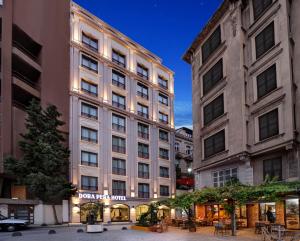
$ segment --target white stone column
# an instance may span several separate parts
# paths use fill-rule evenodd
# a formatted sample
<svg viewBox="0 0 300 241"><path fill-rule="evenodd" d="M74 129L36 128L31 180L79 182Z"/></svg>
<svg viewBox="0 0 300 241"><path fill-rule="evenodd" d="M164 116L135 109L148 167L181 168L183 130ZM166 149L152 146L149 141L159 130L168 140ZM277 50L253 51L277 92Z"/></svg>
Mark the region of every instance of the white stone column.
<svg viewBox="0 0 300 241"><path fill-rule="evenodd" d="M111 221L110 211L110 207L104 207L103 212L103 222L106 223Z"/></svg>

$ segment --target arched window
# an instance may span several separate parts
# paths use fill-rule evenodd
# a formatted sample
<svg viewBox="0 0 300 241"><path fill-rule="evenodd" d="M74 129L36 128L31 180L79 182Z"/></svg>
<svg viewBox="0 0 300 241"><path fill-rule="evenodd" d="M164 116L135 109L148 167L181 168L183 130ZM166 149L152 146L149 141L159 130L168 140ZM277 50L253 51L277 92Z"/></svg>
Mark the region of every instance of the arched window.
<svg viewBox="0 0 300 241"><path fill-rule="evenodd" d="M136 208L136 218L137 222L139 220L141 215L148 212L149 208L149 205L143 204L142 205L138 205Z"/></svg>
<svg viewBox="0 0 300 241"><path fill-rule="evenodd" d="M80 222L83 223L87 223L87 222L90 216L91 217L96 221L94 222L103 222L103 204L101 203L96 203L91 202L83 204L80 207Z"/></svg>
<svg viewBox="0 0 300 241"><path fill-rule="evenodd" d="M164 205L162 205L158 207L158 209L157 216L159 220L163 220L161 219L167 220L171 218L171 213L170 208Z"/></svg>
<svg viewBox="0 0 300 241"><path fill-rule="evenodd" d="M114 222L125 222L130 220L130 211L129 206L128 206L124 204L116 204L111 206L111 221Z"/></svg>

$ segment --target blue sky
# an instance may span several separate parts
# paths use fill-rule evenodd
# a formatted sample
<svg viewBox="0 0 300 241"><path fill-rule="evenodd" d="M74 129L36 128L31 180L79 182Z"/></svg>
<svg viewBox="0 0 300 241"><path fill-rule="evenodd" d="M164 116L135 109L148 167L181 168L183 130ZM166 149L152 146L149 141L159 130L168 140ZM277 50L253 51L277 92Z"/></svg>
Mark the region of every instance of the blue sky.
<svg viewBox="0 0 300 241"><path fill-rule="evenodd" d="M184 62L181 58L185 51L189 46L223 0L74 0L79 4L89 11L126 35L163 59L163 64L172 69L175 73L175 127L186 126L192 127L192 106L191 71L190 66Z"/></svg>

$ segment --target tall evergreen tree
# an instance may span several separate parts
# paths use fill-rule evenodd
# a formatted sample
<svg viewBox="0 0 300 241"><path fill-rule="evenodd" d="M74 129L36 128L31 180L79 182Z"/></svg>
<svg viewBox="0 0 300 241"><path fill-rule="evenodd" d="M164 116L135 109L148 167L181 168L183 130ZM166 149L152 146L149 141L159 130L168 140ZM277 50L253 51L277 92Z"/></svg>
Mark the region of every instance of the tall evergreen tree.
<svg viewBox="0 0 300 241"><path fill-rule="evenodd" d="M58 220L55 208L55 204L61 204L61 201L73 194L74 190L73 186L68 181L67 177L68 169L69 149L64 146L65 139L60 129L65 123L60 120L59 119L61 115L55 106L49 105L44 111L37 100L32 100L27 110L26 126L27 132L21 135L23 139L19 142L19 146L24 156L19 160L12 157L7 158L5 162L5 167L7 172L15 176L18 184L26 185L30 193L37 198L43 201L43 203L52 205L55 222L58 223Z"/></svg>

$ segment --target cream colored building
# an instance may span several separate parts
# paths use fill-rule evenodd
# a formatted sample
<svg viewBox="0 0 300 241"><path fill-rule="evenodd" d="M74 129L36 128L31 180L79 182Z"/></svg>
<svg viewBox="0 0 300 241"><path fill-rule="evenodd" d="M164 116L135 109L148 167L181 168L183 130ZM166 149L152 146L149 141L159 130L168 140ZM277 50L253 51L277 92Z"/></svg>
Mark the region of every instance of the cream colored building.
<svg viewBox="0 0 300 241"><path fill-rule="evenodd" d="M70 44L71 74L70 99L70 147L71 151L70 176L72 182L79 188L76 196L72 198L70 210L71 214L71 222L86 222L88 210L96 210L97 221L112 222L135 222L139 215L146 210L150 202L170 197L175 194L174 159L174 110L173 106L174 92L174 73L162 64L161 59L87 11L76 4L72 2L71 11L71 40ZM159 215L171 217L171 211L162 206Z"/></svg>

